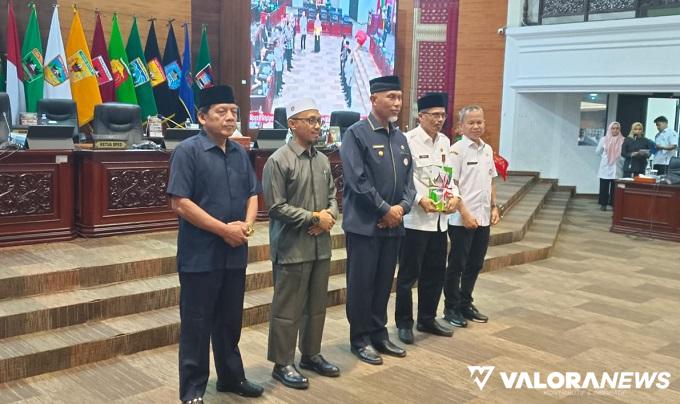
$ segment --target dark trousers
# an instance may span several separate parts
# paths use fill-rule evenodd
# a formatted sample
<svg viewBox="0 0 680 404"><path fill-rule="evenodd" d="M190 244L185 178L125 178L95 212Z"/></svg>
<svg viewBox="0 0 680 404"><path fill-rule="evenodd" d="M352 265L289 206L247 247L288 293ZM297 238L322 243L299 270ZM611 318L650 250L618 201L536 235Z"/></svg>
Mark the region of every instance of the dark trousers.
<svg viewBox="0 0 680 404"><path fill-rule="evenodd" d="M211 339L218 380L226 385L235 384L246 379L238 344L241 333L242 312L245 286L245 268L238 270L216 270L211 272L193 273L179 273L180 287L180 315L179 366L180 400L189 400L204 395L209 376L209 356Z"/></svg>
<svg viewBox="0 0 680 404"><path fill-rule="evenodd" d="M347 232L346 237L347 261L346 275L347 279L347 295L346 312L350 327L350 343L355 347L361 347L387 339L388 335L386 327L387 321L387 306L392 287L395 269L398 258L401 237L371 237Z"/></svg>
<svg viewBox="0 0 680 404"><path fill-rule="evenodd" d="M283 71L276 71L276 94L279 95L281 94L282 85L283 81Z"/></svg>
<svg viewBox="0 0 680 404"><path fill-rule="evenodd" d="M668 167L668 165L658 164L654 164L653 167L656 171L657 169L657 175L665 175Z"/></svg>
<svg viewBox="0 0 680 404"><path fill-rule="evenodd" d="M319 51L320 53L320 36L315 35L314 37L315 39L314 48L314 52L318 53Z"/></svg>
<svg viewBox="0 0 680 404"><path fill-rule="evenodd" d="M451 247L448 258L448 265L446 273L444 290L445 300L445 310L458 310L473 303L472 295L476 281L483 266L488 246L490 233L490 226L482 226L471 230L461 226L448 226L448 233L451 240Z"/></svg>
<svg viewBox="0 0 680 404"><path fill-rule="evenodd" d="M614 202L614 190L615 192L614 183L614 179L604 179L600 178L600 182L598 202L601 206L606 206L608 205L613 206Z"/></svg>
<svg viewBox="0 0 680 404"><path fill-rule="evenodd" d="M268 346L268 360L280 365L288 365L293 364L295 353L295 348L298 332L300 336L298 346L303 356L313 356L320 353L323 330L325 322L330 264L330 259L323 259L296 264L278 265L273 265L274 287L274 294L272 302Z"/></svg>
<svg viewBox="0 0 680 404"><path fill-rule="evenodd" d="M306 39L307 35L302 33L300 43L300 48L302 49L306 49Z"/></svg>
<svg viewBox="0 0 680 404"><path fill-rule="evenodd" d="M442 291L446 269L447 241L446 232L428 231L422 231L410 229L406 229L406 233L402 243L409 248L402 248L400 252L396 297L395 321L398 328L413 328L413 315L412 288L416 281L418 282L418 322L425 322L434 320Z"/></svg>
<svg viewBox="0 0 680 404"><path fill-rule="evenodd" d="M285 49L284 56L287 62L287 70L290 71L291 71L292 67L292 62L293 50L292 48L290 49Z"/></svg>

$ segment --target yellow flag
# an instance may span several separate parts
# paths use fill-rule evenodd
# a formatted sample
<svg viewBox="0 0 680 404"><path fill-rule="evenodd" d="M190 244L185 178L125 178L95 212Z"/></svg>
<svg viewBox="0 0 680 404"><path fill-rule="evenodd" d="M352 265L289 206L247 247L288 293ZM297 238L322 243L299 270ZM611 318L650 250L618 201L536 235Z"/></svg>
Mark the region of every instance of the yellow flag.
<svg viewBox="0 0 680 404"><path fill-rule="evenodd" d="M77 105L78 117L79 125L82 126L90 122L93 118L95 105L102 103L96 72L92 64L91 57L78 11L74 7L74 15L67 43L66 50L68 69L70 74L71 90L73 99Z"/></svg>

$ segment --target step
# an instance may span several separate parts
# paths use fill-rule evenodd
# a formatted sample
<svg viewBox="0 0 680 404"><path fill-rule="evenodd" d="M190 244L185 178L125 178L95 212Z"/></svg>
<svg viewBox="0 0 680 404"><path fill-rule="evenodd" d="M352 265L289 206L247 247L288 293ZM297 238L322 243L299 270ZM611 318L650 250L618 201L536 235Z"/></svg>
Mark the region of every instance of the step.
<svg viewBox="0 0 680 404"><path fill-rule="evenodd" d="M508 212L502 215L502 219L498 225L492 227L489 245L491 246L511 243L521 240L525 235L535 216L540 210L543 205L545 200L550 194L553 189L553 185L546 183L533 183L524 194L521 198L513 202L512 209Z"/></svg>
<svg viewBox="0 0 680 404"><path fill-rule="evenodd" d="M571 197L571 191L558 191L552 193L547 199L539 213L535 217L524 238L517 242L489 247L482 271L490 272L510 266L518 265L539 260L546 259L551 253L555 243Z"/></svg>
<svg viewBox="0 0 680 404"><path fill-rule="evenodd" d="M179 335L179 309L177 305L151 311L108 319L37 333L4 339L0 349L0 383L107 359L120 355L124 355L177 343ZM273 288L269 287L245 293L242 326L246 327L269 321ZM343 304L345 300L346 280L344 274L336 274L329 277L328 300L328 307Z"/></svg>
<svg viewBox="0 0 680 404"><path fill-rule="evenodd" d="M172 274L176 272L176 231L164 231L154 233L114 236L92 239L78 239L66 242L47 243L34 245L0 248L0 303L3 299L23 297L59 292ZM503 206L506 213L536 182L536 177L529 175L511 175L506 182L500 182L497 188L497 198L499 205ZM249 246L249 263L269 260L268 222L259 222L255 224L256 232ZM343 248L345 240L340 220L332 230L332 248ZM87 265L83 265L83 257L87 257Z"/></svg>
<svg viewBox="0 0 680 404"><path fill-rule="evenodd" d="M0 339L10 337L59 328L87 322L159 309L175 305L179 303L179 280L175 273L165 275L58 293L5 300L0 301ZM261 261L248 266L246 274L246 291L254 291L273 286L271 261ZM331 274L345 274L346 251L343 247L332 251Z"/></svg>

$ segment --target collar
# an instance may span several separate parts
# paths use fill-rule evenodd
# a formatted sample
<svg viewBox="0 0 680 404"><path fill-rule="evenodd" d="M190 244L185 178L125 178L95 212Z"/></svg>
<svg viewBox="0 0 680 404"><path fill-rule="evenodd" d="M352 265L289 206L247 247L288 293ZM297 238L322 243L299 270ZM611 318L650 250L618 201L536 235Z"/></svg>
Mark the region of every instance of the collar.
<svg viewBox="0 0 680 404"><path fill-rule="evenodd" d="M384 130L388 132L388 134L392 132L393 128L393 125L388 123L388 128L383 127L379 120L378 119L374 114L371 110L367 118L368 122L374 132L380 130Z"/></svg>
<svg viewBox="0 0 680 404"><path fill-rule="evenodd" d="M289 147L295 154L298 158L308 150L304 148L300 145L293 139L287 143ZM310 158L315 156L317 151L316 150L314 146L312 145L309 150L309 154Z"/></svg>
<svg viewBox="0 0 680 404"><path fill-rule="evenodd" d="M213 148L219 148L217 144L213 143L211 139L210 139L205 131L202 128L198 135L199 141L204 151L209 150ZM234 148L230 146L230 142L228 139L225 144L226 151L227 153L234 149Z"/></svg>
<svg viewBox="0 0 680 404"><path fill-rule="evenodd" d="M463 135L461 140L460 140L466 148L471 148L469 147L473 146L478 150L483 150L486 145L486 144L480 137L480 142L479 146L472 140L466 136L464 135Z"/></svg>
<svg viewBox="0 0 680 404"><path fill-rule="evenodd" d="M439 140L441 136L445 136L444 135L438 132L435 138L433 140L430 136L424 129L421 125L418 125L416 129L420 133L416 134L421 138L420 140L424 142L432 142L432 144L436 144Z"/></svg>

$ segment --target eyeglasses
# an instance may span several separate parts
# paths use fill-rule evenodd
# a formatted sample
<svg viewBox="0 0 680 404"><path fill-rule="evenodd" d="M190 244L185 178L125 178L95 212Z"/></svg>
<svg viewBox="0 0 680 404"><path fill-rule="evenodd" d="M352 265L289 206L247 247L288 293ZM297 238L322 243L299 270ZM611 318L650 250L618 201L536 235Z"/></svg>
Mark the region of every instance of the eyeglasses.
<svg viewBox="0 0 680 404"><path fill-rule="evenodd" d="M301 120L307 122L311 127L317 124L322 127L325 123L325 121L321 118L314 117L310 117L308 118L291 118L289 119L297 120Z"/></svg>
<svg viewBox="0 0 680 404"><path fill-rule="evenodd" d="M442 119L447 119L447 114L445 113L437 113L423 112L423 114L431 115L432 116L437 119L441 118Z"/></svg>

